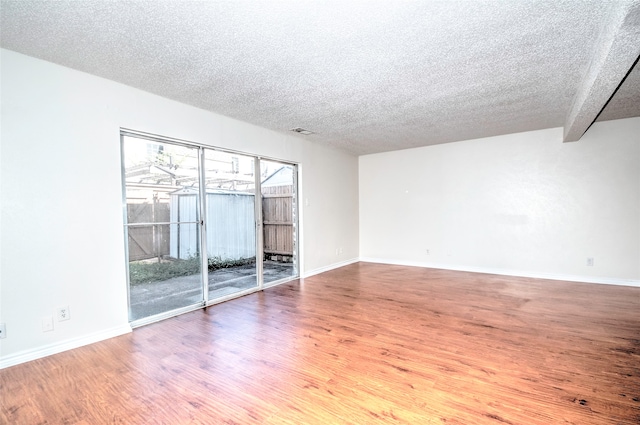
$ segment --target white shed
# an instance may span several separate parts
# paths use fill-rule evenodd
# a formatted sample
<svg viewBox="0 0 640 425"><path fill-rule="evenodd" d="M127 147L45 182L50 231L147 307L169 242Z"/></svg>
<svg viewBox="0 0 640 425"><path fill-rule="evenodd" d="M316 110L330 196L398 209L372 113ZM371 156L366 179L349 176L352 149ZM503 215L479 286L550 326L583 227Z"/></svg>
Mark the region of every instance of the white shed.
<svg viewBox="0 0 640 425"><path fill-rule="evenodd" d="M256 257L255 221L255 194L241 192L218 190L207 191L206 198L207 213L206 217L208 258L219 257L224 260L233 260ZM177 224L170 224L170 256L174 258L186 259L198 254L199 236L197 229L198 205L198 190L190 188L184 188L170 193L170 221Z"/></svg>

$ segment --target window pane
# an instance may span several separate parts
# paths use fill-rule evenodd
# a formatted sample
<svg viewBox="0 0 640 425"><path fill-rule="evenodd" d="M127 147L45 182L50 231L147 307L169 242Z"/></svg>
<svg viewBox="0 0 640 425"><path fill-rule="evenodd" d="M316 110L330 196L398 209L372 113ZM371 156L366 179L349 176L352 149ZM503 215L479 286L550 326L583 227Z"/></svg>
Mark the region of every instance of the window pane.
<svg viewBox="0 0 640 425"><path fill-rule="evenodd" d="M263 242L264 250L263 267L264 285L286 278L297 276L296 221L295 197L296 193L295 182L295 166L262 159L260 163L261 177L263 228Z"/></svg>
<svg viewBox="0 0 640 425"><path fill-rule="evenodd" d="M202 303L204 299L200 252L199 193L199 174L198 149L167 143L159 143L140 138L124 136L123 141L123 170L125 181L126 213L127 220L125 224L129 256L129 285L130 322L178 309Z"/></svg>
<svg viewBox="0 0 640 425"><path fill-rule="evenodd" d="M140 235L151 235L157 232L157 228L164 229L162 235L166 236L168 226L145 226L129 228L129 246L130 256L129 267L130 297L130 320L136 320L198 303L203 300L203 289L201 275L201 261L197 247L188 255L184 254L181 258L169 256L155 257L150 259L136 260L130 253L137 242L135 242ZM161 242L169 246L169 240L165 237ZM198 226L191 224L187 226Z"/></svg>
<svg viewBox="0 0 640 425"><path fill-rule="evenodd" d="M124 137L124 168L126 187L127 211L127 224L158 223L173 221L181 221L198 222L197 214L198 210L197 197L199 192L198 175L198 149L156 142L130 137ZM195 202L190 210L176 208L172 209L172 200L177 194L186 195L191 195Z"/></svg>
<svg viewBox="0 0 640 425"><path fill-rule="evenodd" d="M254 160L247 156L205 149L206 210L207 236L206 243L208 254L209 288L209 299L212 300L255 287L258 283L256 271L255 183Z"/></svg>

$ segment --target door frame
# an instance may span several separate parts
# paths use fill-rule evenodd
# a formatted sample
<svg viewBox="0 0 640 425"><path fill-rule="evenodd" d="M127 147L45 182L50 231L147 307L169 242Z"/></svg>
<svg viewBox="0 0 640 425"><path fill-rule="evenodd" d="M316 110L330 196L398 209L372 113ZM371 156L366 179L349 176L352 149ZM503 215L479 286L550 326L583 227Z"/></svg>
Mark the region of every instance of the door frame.
<svg viewBox="0 0 640 425"><path fill-rule="evenodd" d="M150 142L170 144L198 149L199 205L199 245L201 253L208 253L206 243L206 231L207 227L206 208L205 149L249 157L254 160L255 196L254 202L255 212L256 267L257 285L251 288L211 300L209 299L208 278L208 255L201 255L201 278L203 299L197 303L187 306L135 320L128 319L132 328L152 323L192 311L200 309L262 290L266 287L271 287L300 278L300 243L301 237L299 224L300 214L299 196L300 164L295 162L224 148L148 133L126 128L120 128L120 151L122 194L122 207L123 215L125 267L128 311L131 318L131 305L128 230L129 226L127 215L126 180L124 161L124 137L131 137L146 140ZM264 270L263 266L264 248L261 182L261 160L272 161L293 167L293 232L294 260L292 276L264 284Z"/></svg>

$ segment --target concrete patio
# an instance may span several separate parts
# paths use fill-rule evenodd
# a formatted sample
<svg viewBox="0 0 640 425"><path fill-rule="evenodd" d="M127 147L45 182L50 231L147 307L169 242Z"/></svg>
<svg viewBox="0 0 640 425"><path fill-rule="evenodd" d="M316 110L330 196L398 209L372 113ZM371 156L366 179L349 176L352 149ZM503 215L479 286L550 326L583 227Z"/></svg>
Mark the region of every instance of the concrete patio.
<svg viewBox="0 0 640 425"><path fill-rule="evenodd" d="M161 281L138 284L130 286L130 301L131 321L136 320L198 303L202 300L202 289L201 278L199 274L174 278ZM257 286L257 277L255 264L236 267L219 269L208 273L209 300L219 298ZM294 271L292 263L284 263L269 261L265 261L263 267L264 285L293 276Z"/></svg>

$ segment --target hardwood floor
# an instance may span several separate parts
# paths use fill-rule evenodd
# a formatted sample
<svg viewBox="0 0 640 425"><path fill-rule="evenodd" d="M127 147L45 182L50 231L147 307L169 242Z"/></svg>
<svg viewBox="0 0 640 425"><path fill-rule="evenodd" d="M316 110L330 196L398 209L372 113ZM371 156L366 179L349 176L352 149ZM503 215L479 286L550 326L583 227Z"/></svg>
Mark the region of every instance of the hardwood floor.
<svg viewBox="0 0 640 425"><path fill-rule="evenodd" d="M133 333L0 371L0 423L15 424L253 424L363 424L386 423L421 424L640 424L640 288L575 283L363 263L358 263L138 329Z"/></svg>

